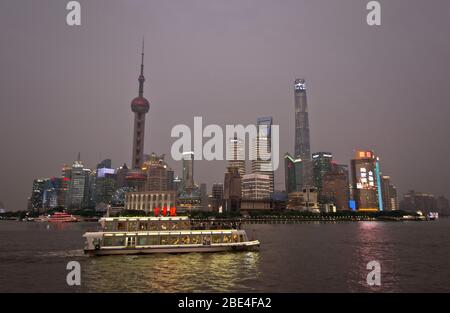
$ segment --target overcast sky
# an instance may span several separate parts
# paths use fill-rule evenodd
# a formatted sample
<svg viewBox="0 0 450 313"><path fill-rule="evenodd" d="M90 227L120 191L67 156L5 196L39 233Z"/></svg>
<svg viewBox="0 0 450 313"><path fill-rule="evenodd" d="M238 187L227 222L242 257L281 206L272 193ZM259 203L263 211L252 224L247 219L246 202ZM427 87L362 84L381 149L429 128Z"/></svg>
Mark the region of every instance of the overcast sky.
<svg viewBox="0 0 450 313"><path fill-rule="evenodd" d="M167 162L180 174L181 164L170 159L171 129L176 124L192 125L194 116L203 116L204 124L251 124L260 116L273 116L275 123L280 125L280 152L294 152L294 125L293 80L298 77L307 81L312 151L331 151L338 162L349 163L355 149L374 149L381 159L382 173L390 175L401 193L411 189L449 196L450 114L450 0L382 0L382 27L369 27L366 22L366 0L127 0L80 1L82 8L81 27L66 26L66 0L5 0L0 2L0 199L10 210L25 209L34 178L59 176L62 164L72 163L79 151L87 167L94 167L103 158L112 158L114 167L131 161L133 115L130 109L130 100L137 95L141 39L144 34L146 42L145 69L145 95L152 104L147 119L145 152L167 153ZM208 183L223 182L225 162L196 162L195 181ZM282 165L276 174L276 189L284 189L284 169Z"/></svg>

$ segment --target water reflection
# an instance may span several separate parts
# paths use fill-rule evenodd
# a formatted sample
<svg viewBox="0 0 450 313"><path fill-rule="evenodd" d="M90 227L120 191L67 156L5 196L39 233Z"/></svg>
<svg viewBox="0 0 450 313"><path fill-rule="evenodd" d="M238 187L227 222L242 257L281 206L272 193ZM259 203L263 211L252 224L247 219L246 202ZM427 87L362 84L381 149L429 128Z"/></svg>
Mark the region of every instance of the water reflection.
<svg viewBox="0 0 450 313"><path fill-rule="evenodd" d="M116 291L125 292L229 292L235 290L252 291L247 281L259 279L259 252L237 252L235 253L199 253L172 255L122 256L88 257L83 263L83 283L89 291L100 292L112 292Z"/></svg>
<svg viewBox="0 0 450 313"><path fill-rule="evenodd" d="M355 269L352 273L350 278L351 286L357 288L352 291L361 291L361 288L366 291L395 291L399 289L397 276L394 270L395 250L392 234L390 232L389 224L380 222L359 222L357 229L357 236L354 238L355 242L355 256L354 261ZM372 261L376 261L380 263L381 267L381 286L369 286L367 283L367 276L371 270L367 269L367 264Z"/></svg>

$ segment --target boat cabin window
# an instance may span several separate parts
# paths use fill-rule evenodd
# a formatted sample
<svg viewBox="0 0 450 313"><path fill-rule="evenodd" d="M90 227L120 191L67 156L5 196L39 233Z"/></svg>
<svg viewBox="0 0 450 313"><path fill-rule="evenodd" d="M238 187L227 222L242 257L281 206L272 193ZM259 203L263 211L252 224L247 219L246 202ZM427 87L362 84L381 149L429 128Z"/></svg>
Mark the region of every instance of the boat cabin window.
<svg viewBox="0 0 450 313"><path fill-rule="evenodd" d="M169 240L169 244L172 245L176 245L180 244L180 240L179 236L175 235L176 236L172 235L171 235Z"/></svg>
<svg viewBox="0 0 450 313"><path fill-rule="evenodd" d="M130 221L128 224L128 231L137 231L138 229L138 222L136 221Z"/></svg>
<svg viewBox="0 0 450 313"><path fill-rule="evenodd" d="M231 235L224 235L223 238L223 242L226 243L231 243L232 237Z"/></svg>
<svg viewBox="0 0 450 313"><path fill-rule="evenodd" d="M203 244L211 244L211 236L209 235L203 235Z"/></svg>
<svg viewBox="0 0 450 313"><path fill-rule="evenodd" d="M244 235L242 234L239 235L240 240L238 241L242 242L245 242Z"/></svg>
<svg viewBox="0 0 450 313"><path fill-rule="evenodd" d="M148 245L148 237L146 236L138 236L138 245L140 246L144 246Z"/></svg>
<svg viewBox="0 0 450 313"><path fill-rule="evenodd" d="M149 221L148 224L148 230L151 231L156 231L158 228L158 222L154 221Z"/></svg>
<svg viewBox="0 0 450 313"><path fill-rule="evenodd" d="M169 221L168 224L169 230L175 230L179 229L177 222Z"/></svg>
<svg viewBox="0 0 450 313"><path fill-rule="evenodd" d="M234 243L238 242L239 239L237 234L233 234L232 237L232 242L234 242Z"/></svg>
<svg viewBox="0 0 450 313"><path fill-rule="evenodd" d="M118 230L115 228L117 227L116 223L112 221L107 221L109 222L105 222L104 230L107 231L114 231Z"/></svg>
<svg viewBox="0 0 450 313"><path fill-rule="evenodd" d="M139 230L142 231L147 231L148 229L148 223L145 221L140 221L139 224Z"/></svg>
<svg viewBox="0 0 450 313"><path fill-rule="evenodd" d="M103 246L114 246L114 237L111 236L110 238L110 236L106 237L107 236L103 237Z"/></svg>
<svg viewBox="0 0 450 313"><path fill-rule="evenodd" d="M169 236L165 235L161 235L160 238L160 244L163 245L168 245L169 243Z"/></svg>
<svg viewBox="0 0 450 313"><path fill-rule="evenodd" d="M166 221L161 221L159 225L159 230L164 231L168 230L168 225Z"/></svg>
<svg viewBox="0 0 450 313"><path fill-rule="evenodd" d="M114 239L114 244L112 245L117 246L125 246L125 237L123 236L117 236L113 237Z"/></svg>
<svg viewBox="0 0 450 313"><path fill-rule="evenodd" d="M222 241L222 235L218 234L214 234L213 236L212 234L212 243L221 243Z"/></svg>
<svg viewBox="0 0 450 313"><path fill-rule="evenodd" d="M118 222L117 225L117 230L120 231L127 231L127 223L125 222Z"/></svg>
<svg viewBox="0 0 450 313"><path fill-rule="evenodd" d="M181 243L184 244L190 244L191 239L190 236L186 235L187 236L183 236L181 240Z"/></svg>
<svg viewBox="0 0 450 313"><path fill-rule="evenodd" d="M194 235L190 237L191 244L200 244L201 242L201 236L199 235Z"/></svg>
<svg viewBox="0 0 450 313"><path fill-rule="evenodd" d="M159 240L158 236L148 236L147 239L147 244L150 245L157 245L159 244Z"/></svg>

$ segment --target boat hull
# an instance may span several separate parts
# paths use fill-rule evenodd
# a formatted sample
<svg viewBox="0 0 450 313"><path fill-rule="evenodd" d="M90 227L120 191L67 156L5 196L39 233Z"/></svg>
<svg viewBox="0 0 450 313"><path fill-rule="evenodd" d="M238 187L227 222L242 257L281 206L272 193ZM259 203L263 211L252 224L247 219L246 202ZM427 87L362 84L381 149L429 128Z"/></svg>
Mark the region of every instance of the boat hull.
<svg viewBox="0 0 450 313"><path fill-rule="evenodd" d="M156 254L160 253L165 254L197 253L208 253L232 251L253 251L258 249L260 245L259 241L251 241L244 244L228 245L207 245L185 246L166 246L142 247L114 248L102 248L94 250L84 250L86 254L102 256L100 255L127 255L150 254Z"/></svg>

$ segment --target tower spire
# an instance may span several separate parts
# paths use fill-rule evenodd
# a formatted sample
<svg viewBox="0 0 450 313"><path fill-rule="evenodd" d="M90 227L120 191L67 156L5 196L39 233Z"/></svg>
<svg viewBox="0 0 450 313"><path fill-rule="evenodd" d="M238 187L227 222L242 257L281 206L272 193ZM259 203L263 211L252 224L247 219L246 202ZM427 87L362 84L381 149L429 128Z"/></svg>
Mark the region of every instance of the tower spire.
<svg viewBox="0 0 450 313"><path fill-rule="evenodd" d="M139 96L142 97L143 97L143 91L145 79L144 74L144 37L142 40L141 63L141 68L140 75L138 80L139 82Z"/></svg>

